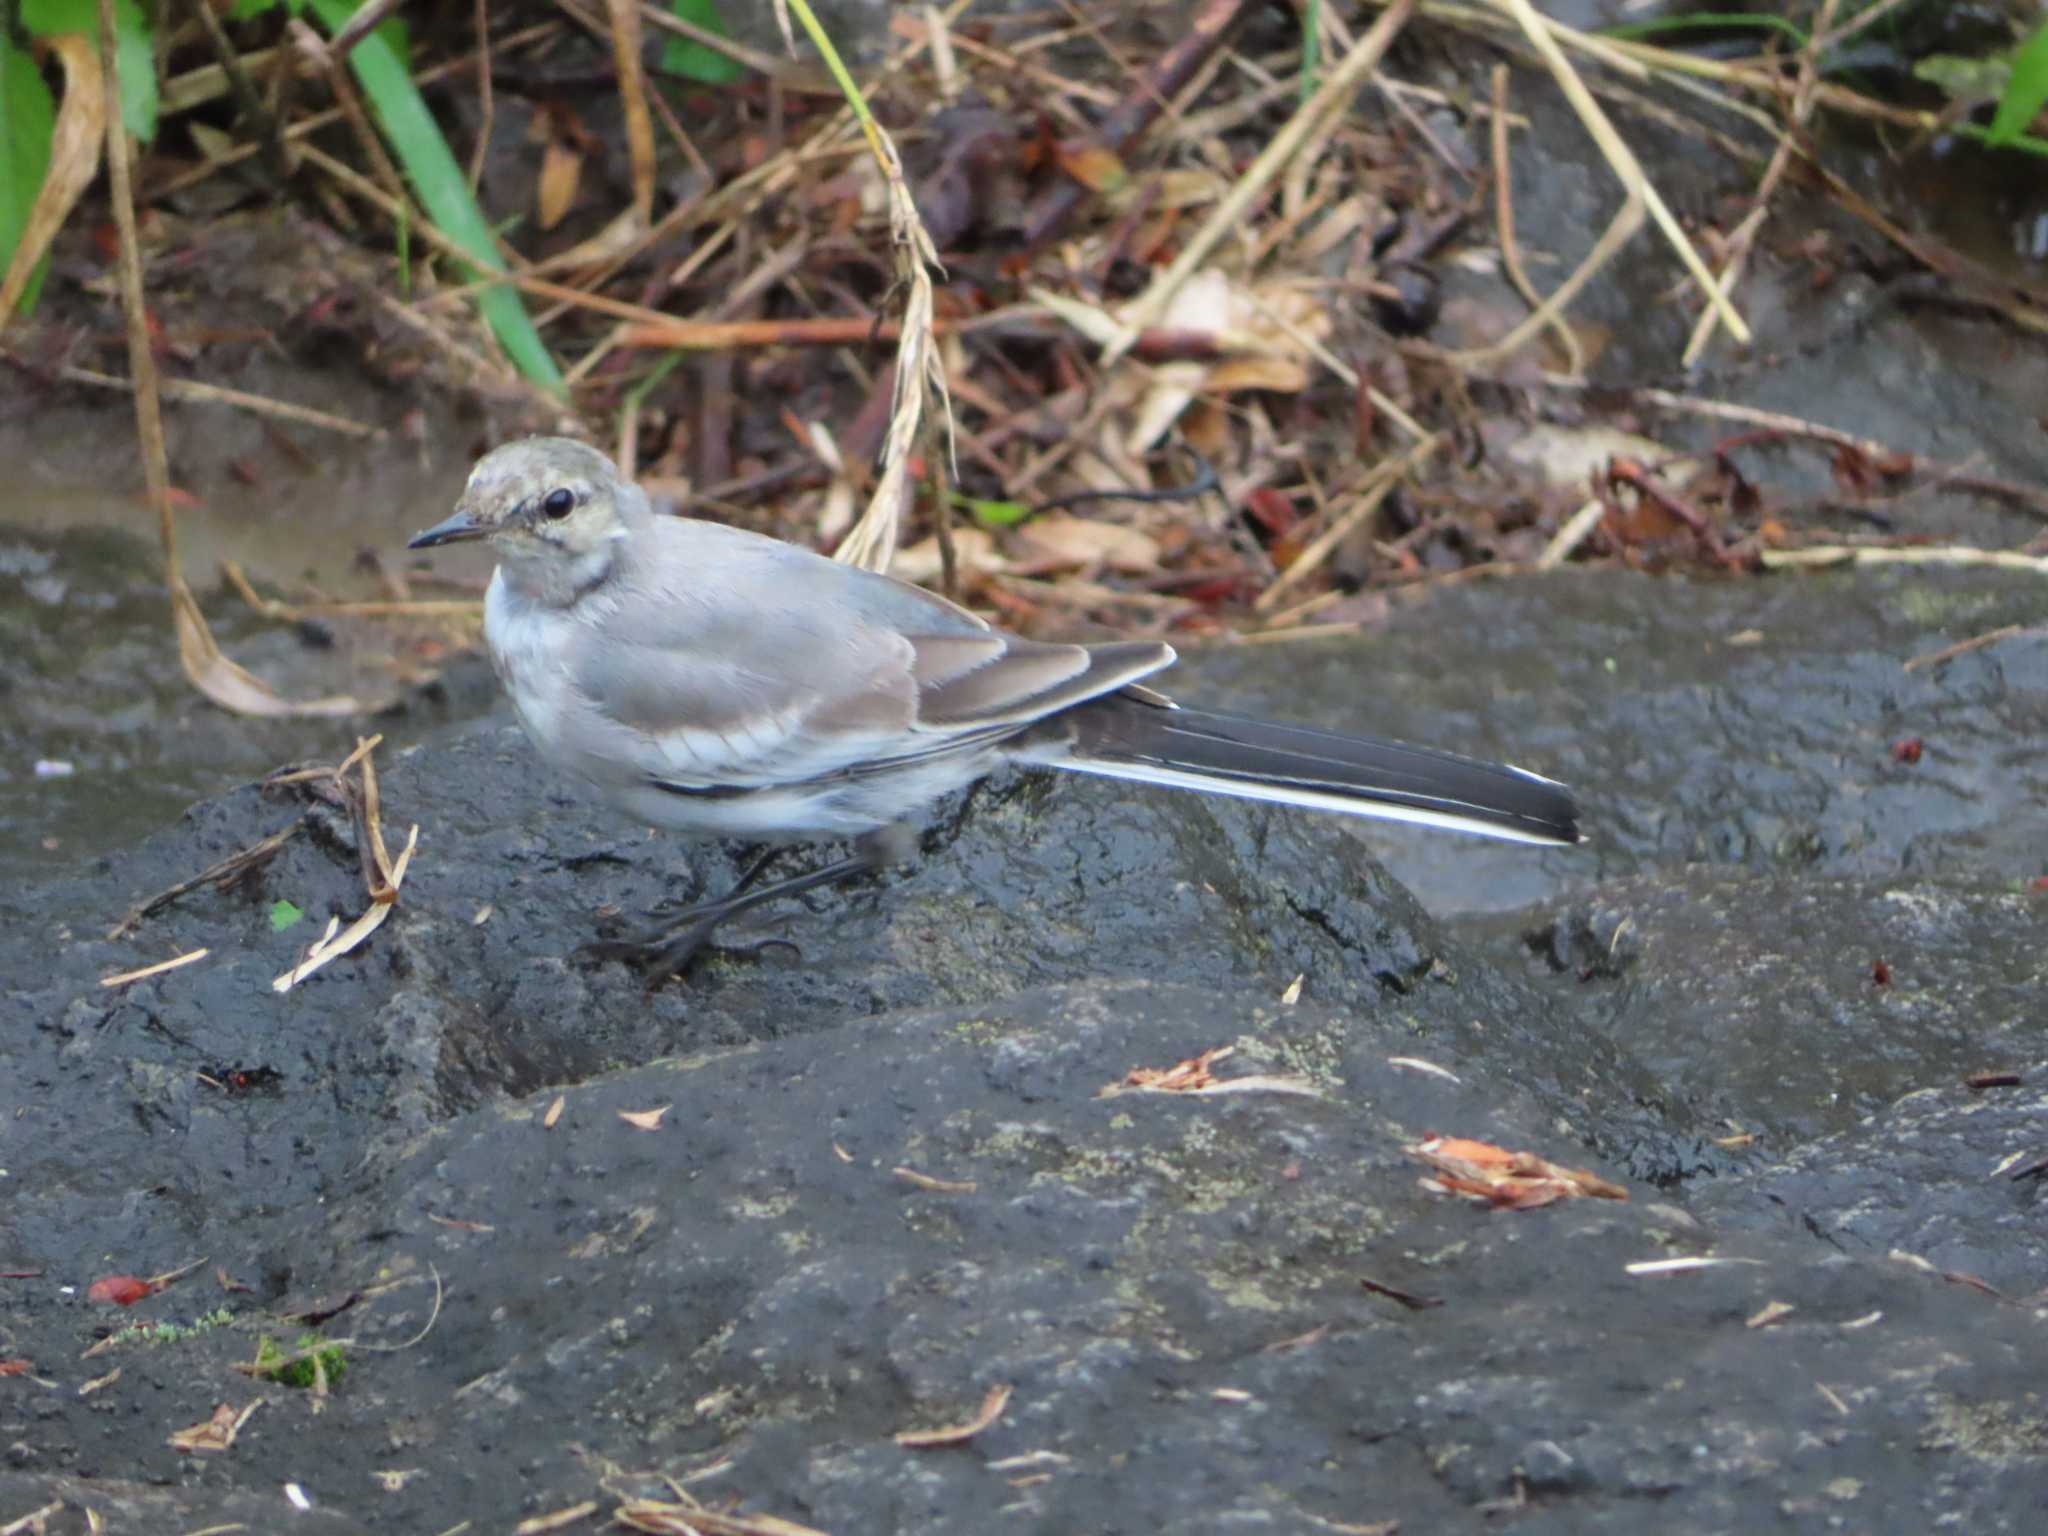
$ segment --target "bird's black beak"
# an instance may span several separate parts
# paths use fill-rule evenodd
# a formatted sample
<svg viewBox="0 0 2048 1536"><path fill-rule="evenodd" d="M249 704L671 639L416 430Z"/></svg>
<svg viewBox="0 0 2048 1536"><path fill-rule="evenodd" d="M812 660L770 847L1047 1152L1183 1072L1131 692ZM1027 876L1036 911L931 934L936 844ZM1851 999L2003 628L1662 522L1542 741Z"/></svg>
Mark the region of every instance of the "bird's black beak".
<svg viewBox="0 0 2048 1536"><path fill-rule="evenodd" d="M408 549L423 549L455 542L479 539L487 536L489 530L478 525L466 509L459 507L452 515L413 537L408 544Z"/></svg>

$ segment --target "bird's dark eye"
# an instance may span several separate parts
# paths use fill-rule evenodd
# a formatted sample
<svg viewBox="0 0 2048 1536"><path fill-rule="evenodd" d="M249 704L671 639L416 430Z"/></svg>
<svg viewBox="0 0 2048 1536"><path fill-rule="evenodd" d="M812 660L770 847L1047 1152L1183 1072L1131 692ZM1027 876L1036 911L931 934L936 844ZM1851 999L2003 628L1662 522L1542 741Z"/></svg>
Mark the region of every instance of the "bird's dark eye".
<svg viewBox="0 0 2048 1536"><path fill-rule="evenodd" d="M549 493L542 504L542 511L549 519L559 519L569 515L577 502L574 493L566 488L559 488Z"/></svg>

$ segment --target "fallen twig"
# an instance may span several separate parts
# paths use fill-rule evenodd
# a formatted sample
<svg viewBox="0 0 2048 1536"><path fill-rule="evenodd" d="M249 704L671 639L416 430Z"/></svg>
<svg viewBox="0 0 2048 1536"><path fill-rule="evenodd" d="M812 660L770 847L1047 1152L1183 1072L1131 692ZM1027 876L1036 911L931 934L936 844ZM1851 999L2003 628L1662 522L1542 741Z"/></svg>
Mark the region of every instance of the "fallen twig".
<svg viewBox="0 0 2048 1536"><path fill-rule="evenodd" d="M989 1388L975 1417L965 1423L924 1431L901 1431L894 1436L896 1443L907 1448L932 1448L962 1443L985 1430L1000 1418L1012 1395L1013 1388L1005 1383Z"/></svg>
<svg viewBox="0 0 2048 1536"><path fill-rule="evenodd" d="M1935 666L1971 652L2011 638L2048 636L2048 627L2008 624L1930 652L1910 658L1902 664L1902 669L1909 672Z"/></svg>
<svg viewBox="0 0 2048 1536"><path fill-rule="evenodd" d="M118 940L133 932L143 921L198 887L211 883L222 888L245 873L266 863L304 826L307 818L303 815L289 825L222 859L198 873L161 891L133 909L107 933L108 940Z"/></svg>

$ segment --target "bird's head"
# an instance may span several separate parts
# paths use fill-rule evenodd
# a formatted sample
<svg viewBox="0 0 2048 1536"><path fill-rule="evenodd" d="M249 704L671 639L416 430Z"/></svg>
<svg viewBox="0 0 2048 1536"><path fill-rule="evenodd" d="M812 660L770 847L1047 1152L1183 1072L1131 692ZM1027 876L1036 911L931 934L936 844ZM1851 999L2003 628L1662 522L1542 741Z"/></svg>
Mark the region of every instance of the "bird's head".
<svg viewBox="0 0 2048 1536"><path fill-rule="evenodd" d="M562 437L530 437L498 447L477 462L451 516L416 535L407 547L417 549L470 540L488 540L502 557L515 561L580 562L627 533L620 502L635 489L624 483L611 459L586 444Z"/></svg>

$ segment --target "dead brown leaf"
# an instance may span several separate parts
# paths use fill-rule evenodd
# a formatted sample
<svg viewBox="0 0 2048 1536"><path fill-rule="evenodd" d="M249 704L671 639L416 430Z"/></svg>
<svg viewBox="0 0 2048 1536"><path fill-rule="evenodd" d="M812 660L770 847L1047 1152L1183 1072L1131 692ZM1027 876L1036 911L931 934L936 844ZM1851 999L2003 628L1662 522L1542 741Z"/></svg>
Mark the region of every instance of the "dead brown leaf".
<svg viewBox="0 0 2048 1536"><path fill-rule="evenodd" d="M576 198L584 162L583 154L573 143L561 138L550 138L545 146L536 190L536 220L542 231L552 230L568 212Z"/></svg>
<svg viewBox="0 0 2048 1536"><path fill-rule="evenodd" d="M1160 1069L1139 1067L1131 1069L1122 1080L1121 1086L1150 1088L1154 1090L1183 1092L1207 1086L1216 1080L1210 1069L1214 1063L1224 1060L1235 1053L1235 1046L1225 1045L1209 1049L1192 1058L1185 1059L1168 1068Z"/></svg>
<svg viewBox="0 0 2048 1536"><path fill-rule="evenodd" d="M651 1132L657 1130L665 1116L673 1106L664 1105L655 1109L640 1111L617 1111L619 1118L638 1129Z"/></svg>
<svg viewBox="0 0 2048 1536"><path fill-rule="evenodd" d="M1100 193L1112 192L1125 185L1129 179L1128 171L1120 157L1110 149L1099 145L1062 143L1056 147L1055 154L1059 165L1065 173L1091 190Z"/></svg>
<svg viewBox="0 0 2048 1536"><path fill-rule="evenodd" d="M1507 1209L1532 1209L1563 1199L1591 1196L1626 1201L1628 1191L1588 1170L1568 1168L1527 1152L1518 1152L1473 1139L1433 1136L1407 1150L1436 1170L1430 1181L1445 1191L1470 1195Z"/></svg>
<svg viewBox="0 0 2048 1536"><path fill-rule="evenodd" d="M1125 574L1148 574L1159 569L1160 553L1158 542L1140 530L1115 524L1093 521L1062 512L1053 512L1031 520L1018 528L1016 538L1025 556L1060 567L1089 568L1101 565Z"/></svg>

